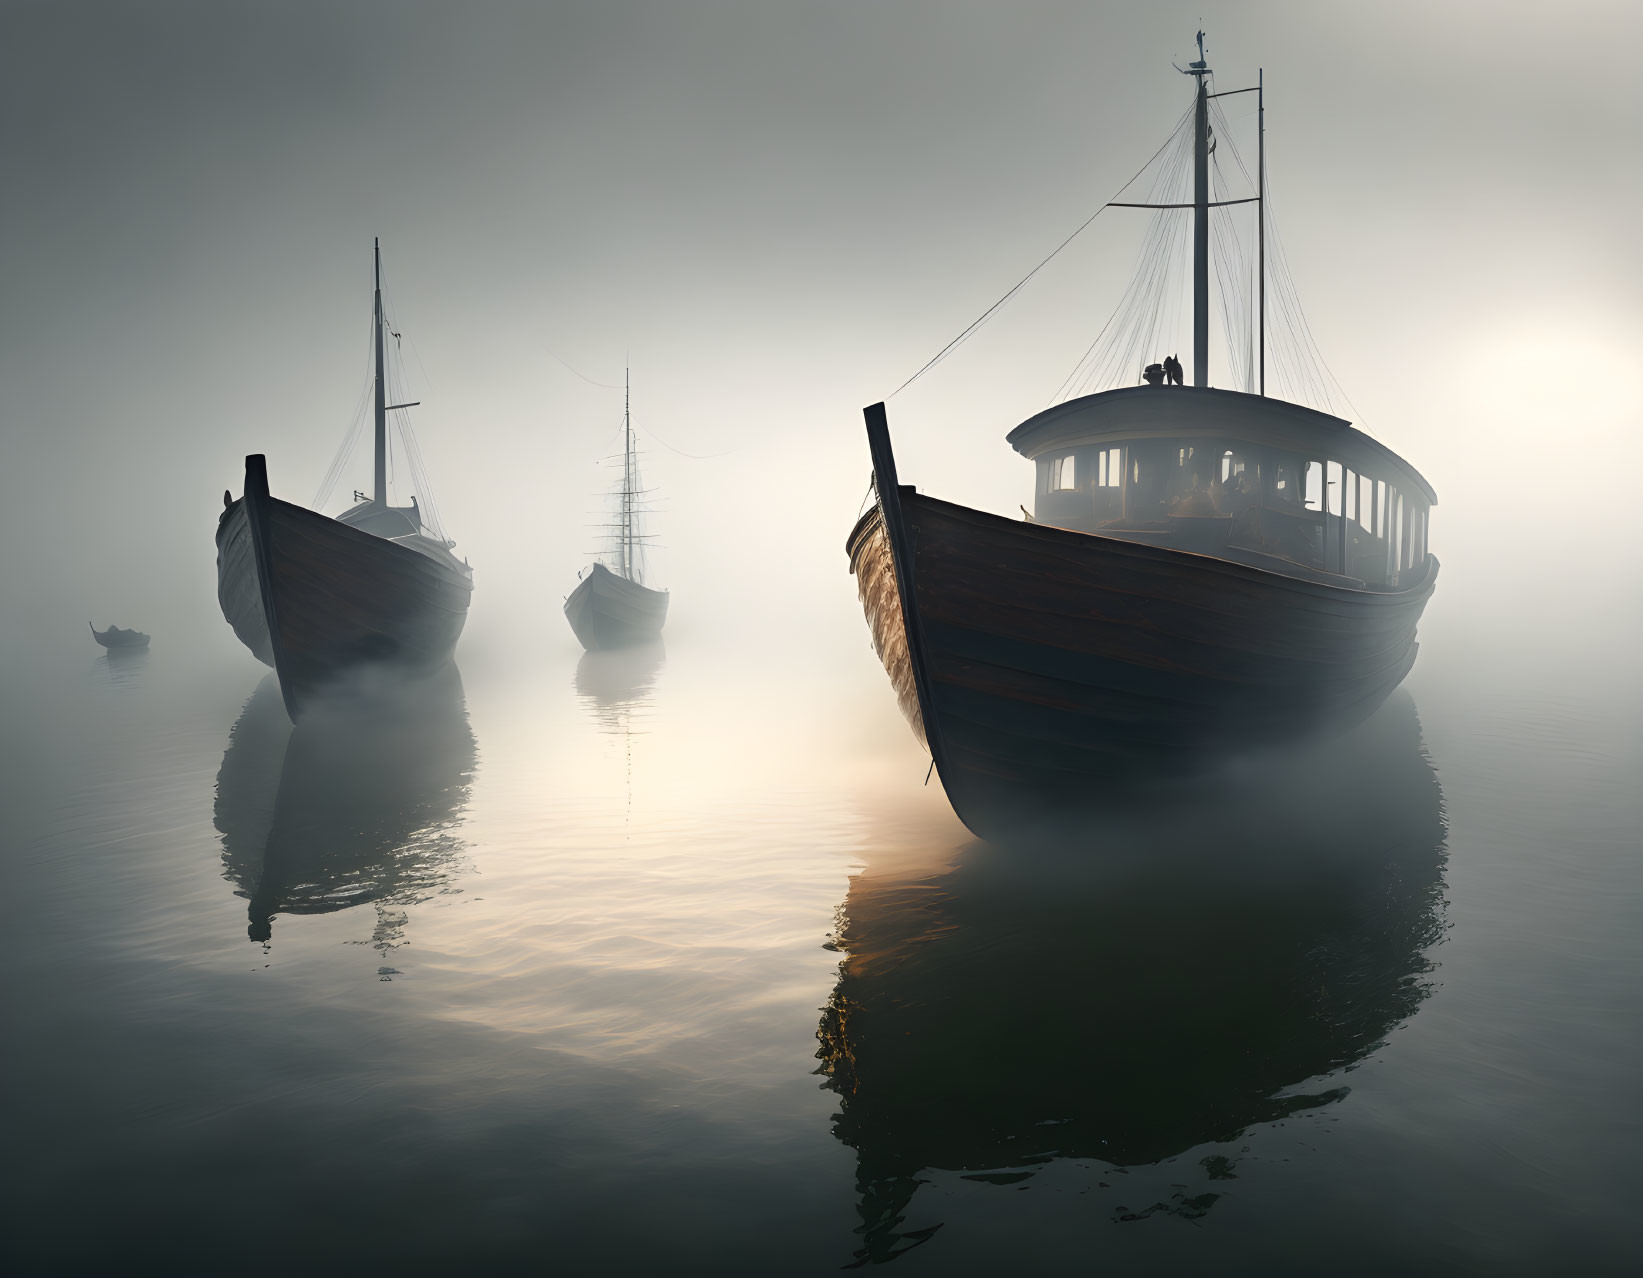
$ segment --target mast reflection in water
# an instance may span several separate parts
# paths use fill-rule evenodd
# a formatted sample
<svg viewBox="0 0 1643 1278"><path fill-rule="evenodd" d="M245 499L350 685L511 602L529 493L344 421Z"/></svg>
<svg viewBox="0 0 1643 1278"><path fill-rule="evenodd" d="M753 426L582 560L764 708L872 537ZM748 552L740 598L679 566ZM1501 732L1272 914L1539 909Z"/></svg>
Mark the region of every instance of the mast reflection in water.
<svg viewBox="0 0 1643 1278"><path fill-rule="evenodd" d="M647 644L624 648L586 651L578 662L574 677L575 691L584 700L601 732L624 736L633 731L633 718L648 716L657 679L665 663L665 647L660 639Z"/></svg>
<svg viewBox="0 0 1643 1278"><path fill-rule="evenodd" d="M224 874L249 902L249 938L269 943L276 914L322 914L368 903L376 905L379 920L371 943L381 952L392 950L402 939L406 908L436 895L457 869L463 844L454 831L468 798L476 754L459 673L449 664L434 676L397 689L393 695L314 704L294 729L285 714L277 681L270 676L257 687L233 728L217 779L215 824L222 837Z"/></svg>
<svg viewBox="0 0 1643 1278"><path fill-rule="evenodd" d="M856 1152L863 1263L888 1260L940 1228L907 1217L922 1172L947 1171L1014 1184L1055 1158L1091 1159L1115 1168L1155 1163L1348 1095L1341 1071L1370 1054L1427 996L1428 950L1442 935L1445 830L1439 784L1423 748L1413 703L1401 693L1352 736L1294 759L1271 761L1085 817L1082 826L1022 847L972 845L932 867L867 869L850 883L836 940L847 956L819 1028L821 1071L841 1099L834 1134ZM1161 1209L1201 1216L1217 1197L1208 1184L1157 1206L1113 1201L1119 1219ZM1232 1172L1225 1154L1199 1160L1208 1181Z"/></svg>

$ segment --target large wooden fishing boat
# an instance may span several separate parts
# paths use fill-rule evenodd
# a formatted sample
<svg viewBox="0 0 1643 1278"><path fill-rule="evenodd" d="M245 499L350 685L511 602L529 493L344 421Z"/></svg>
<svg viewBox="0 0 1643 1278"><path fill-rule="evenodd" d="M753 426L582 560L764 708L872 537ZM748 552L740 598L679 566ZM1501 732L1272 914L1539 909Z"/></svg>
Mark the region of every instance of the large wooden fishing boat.
<svg viewBox="0 0 1643 1278"><path fill-rule="evenodd" d="M375 670L423 675L449 661L466 619L472 588L472 569L452 553L453 544L427 525L415 495L407 506L390 505L387 480L387 413L415 405L387 404L380 246L375 249L374 354L374 491L336 519L271 496L264 455L246 457L243 497L236 501L226 492L217 531L219 603L235 633L259 660L275 669L287 711L294 721L307 701L347 678Z"/></svg>
<svg viewBox="0 0 1643 1278"><path fill-rule="evenodd" d="M984 838L1141 774L1169 775L1202 768L1232 752L1267 746L1365 719L1404 678L1416 658L1416 625L1432 592L1439 564L1426 545L1433 489L1409 462L1337 416L1265 395L1265 178L1252 201L1209 201L1209 98L1206 65L1200 57L1193 120L1194 203L1138 206L1194 209L1194 384L1168 386L1161 364L1147 367L1147 382L1067 400L1022 422L1007 438L1037 469L1036 513L1023 522L938 500L900 485L883 403L865 410L877 500L852 530L846 547L872 635L907 717L926 746L957 815ZM1261 209L1260 391L1243 393L1208 386L1208 216L1211 206L1259 201Z"/></svg>
<svg viewBox="0 0 1643 1278"><path fill-rule="evenodd" d="M574 633L586 650L595 651L628 647L656 641L666 621L670 593L644 585L646 539L639 526L647 491L641 487L631 417L629 388L625 387L623 469L619 486L615 491L616 507L612 523L606 526L610 566L598 559L581 576L580 583L565 600L564 612Z"/></svg>

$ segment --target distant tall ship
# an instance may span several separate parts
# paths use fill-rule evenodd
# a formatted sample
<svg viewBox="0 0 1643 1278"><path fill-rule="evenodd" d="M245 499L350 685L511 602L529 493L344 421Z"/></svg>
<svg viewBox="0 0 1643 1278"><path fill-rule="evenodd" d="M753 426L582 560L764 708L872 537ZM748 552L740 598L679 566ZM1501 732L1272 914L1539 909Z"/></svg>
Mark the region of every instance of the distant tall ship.
<svg viewBox="0 0 1643 1278"><path fill-rule="evenodd" d="M1337 416L1266 395L1267 200L1263 143L1253 197L1211 198L1212 98L1200 31L1194 104L1183 118L1158 202L1110 206L1192 211L1192 385L1174 356L1146 366L1138 383L1067 399L1019 424L1007 440L1038 469L1035 514L1022 522L939 500L900 485L883 403L865 410L877 500L852 530L846 546L876 649L961 821L984 838L1141 774L1181 774L1236 753L1364 719L1389 696L1416 661L1416 629L1439 570L1426 542L1434 489L1409 462ZM1259 328L1245 320L1247 392L1209 387L1210 209L1243 202L1257 204ZM1162 213L1154 244L1114 319L1138 336L1114 347L1131 380L1145 343L1168 331L1157 315L1181 213ZM1237 324L1225 294L1239 279L1222 260L1223 321L1231 339ZM1185 179L1190 136L1191 202L1170 200L1169 182ZM1217 223L1218 253L1235 247Z"/></svg>
<svg viewBox="0 0 1643 1278"><path fill-rule="evenodd" d="M564 612L576 637L588 651L628 647L657 640L666 620L670 594L645 585L645 553L648 540L641 527L648 491L641 486L632 425L630 384L625 384L623 474L616 488L610 522L605 525L607 548L582 576L580 583L565 601Z"/></svg>
<svg viewBox="0 0 1643 1278"><path fill-rule="evenodd" d="M415 494L407 506L390 506L387 477L387 413L414 407L414 403L388 404L384 338L389 330L382 305L380 240L374 250L373 356L375 368L373 490L369 496L356 492L357 504L336 519L271 496L264 455L247 456L243 497L236 501L226 492L217 531L219 600L224 617L250 652L276 672L287 713L296 721L306 703L347 677L375 667L414 675L434 671L450 659L465 622L472 591L472 569L452 552L454 544L431 528ZM415 448L406 448L416 469Z"/></svg>

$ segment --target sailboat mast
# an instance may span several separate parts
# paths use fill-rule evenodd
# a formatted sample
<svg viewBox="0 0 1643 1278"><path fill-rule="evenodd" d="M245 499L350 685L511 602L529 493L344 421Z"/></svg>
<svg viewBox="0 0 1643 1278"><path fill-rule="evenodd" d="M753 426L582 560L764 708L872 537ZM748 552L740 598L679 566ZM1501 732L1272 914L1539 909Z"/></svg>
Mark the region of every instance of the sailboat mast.
<svg viewBox="0 0 1643 1278"><path fill-rule="evenodd" d="M1200 58L1192 66L1192 73L1197 79L1194 161L1194 281L1193 299L1194 387L1206 387L1208 383L1209 273L1209 172L1207 68L1203 50L1204 32L1198 31L1197 36Z"/></svg>
<svg viewBox="0 0 1643 1278"><path fill-rule="evenodd" d="M1259 330L1259 392L1264 397L1266 393L1265 382L1266 363L1265 352L1266 279L1265 268L1265 216L1266 176L1264 160L1264 69L1258 72L1258 220Z"/></svg>
<svg viewBox="0 0 1643 1278"><path fill-rule="evenodd" d="M623 575L630 580L634 580L633 563L633 456L630 409L630 370L625 369L624 384L624 465L622 538L623 542Z"/></svg>
<svg viewBox="0 0 1643 1278"><path fill-rule="evenodd" d="M373 314L375 383L374 390L374 452L373 497L377 506L387 506L386 455L386 419L384 357L384 326L380 272L380 238L374 240L374 279L375 285Z"/></svg>

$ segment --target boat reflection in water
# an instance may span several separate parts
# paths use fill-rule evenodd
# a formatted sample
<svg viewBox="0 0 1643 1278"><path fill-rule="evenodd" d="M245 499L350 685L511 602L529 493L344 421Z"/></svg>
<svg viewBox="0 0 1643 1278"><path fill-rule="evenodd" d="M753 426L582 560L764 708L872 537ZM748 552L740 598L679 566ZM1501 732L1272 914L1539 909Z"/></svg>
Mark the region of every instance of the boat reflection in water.
<svg viewBox="0 0 1643 1278"><path fill-rule="evenodd" d="M626 648L586 651L577 664L574 679L575 691L584 700L600 731L618 735L627 735L634 731L633 719L648 716L657 679L665 664L666 652L661 640Z"/></svg>
<svg viewBox="0 0 1643 1278"><path fill-rule="evenodd" d="M863 1263L886 1260L927 1237L940 1225L907 1219L921 1173L931 1169L1014 1183L1054 1159L1090 1159L1115 1169L1155 1163L1348 1095L1340 1071L1370 1054L1427 996L1428 950L1441 937L1445 832L1440 791L1411 701L1401 693L1350 736L1296 758L1250 765L1170 794L1084 816L1081 826L1030 846L972 845L917 868L867 869L850 884L835 942L846 955L819 1029L821 1070L841 1099L834 1134L857 1151ZM1156 1206L1114 1198L1118 1218L1164 1210L1201 1216L1217 1195L1185 1191ZM1231 1159L1211 1155L1196 1172L1212 1180L1230 1173Z"/></svg>
<svg viewBox="0 0 1643 1278"><path fill-rule="evenodd" d="M248 701L233 729L218 776L214 823L222 836L224 873L249 904L249 937L268 943L276 914L323 914L367 903L376 905L379 921L372 942L380 951L392 950L402 937L406 908L439 893L455 871L464 844L454 832L468 796L476 755L459 673L450 664L434 676L365 698L319 701L306 705L301 725L291 728L276 678L265 678Z"/></svg>
<svg viewBox="0 0 1643 1278"><path fill-rule="evenodd" d="M151 656L147 647L122 649L108 649L92 660L92 667L99 676L116 685L136 683L148 665Z"/></svg>

